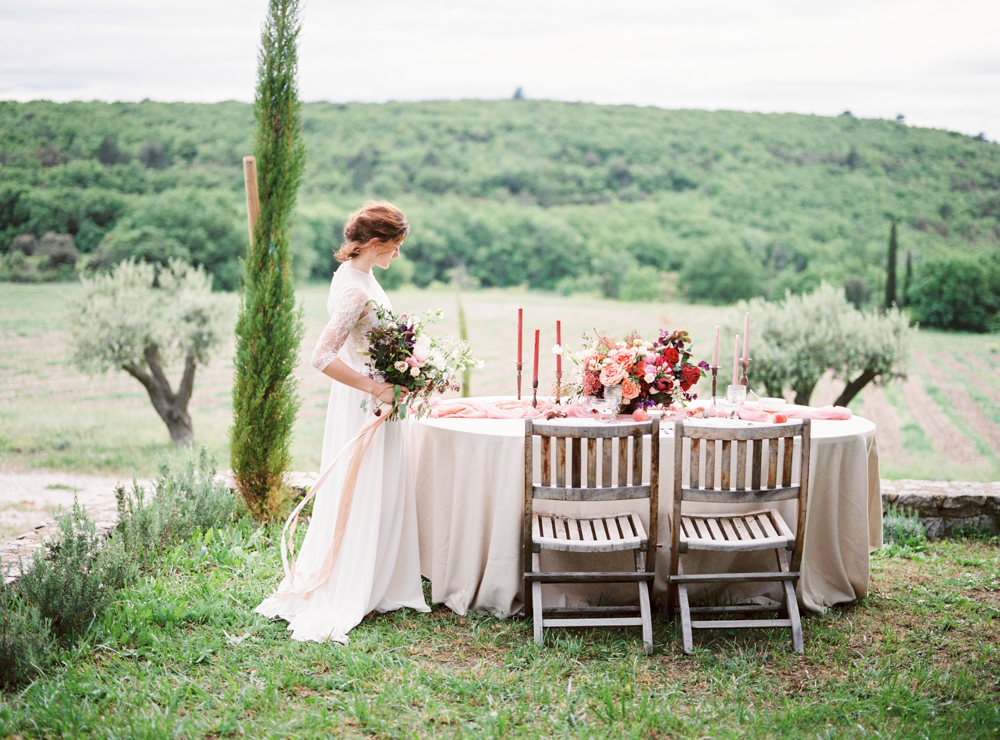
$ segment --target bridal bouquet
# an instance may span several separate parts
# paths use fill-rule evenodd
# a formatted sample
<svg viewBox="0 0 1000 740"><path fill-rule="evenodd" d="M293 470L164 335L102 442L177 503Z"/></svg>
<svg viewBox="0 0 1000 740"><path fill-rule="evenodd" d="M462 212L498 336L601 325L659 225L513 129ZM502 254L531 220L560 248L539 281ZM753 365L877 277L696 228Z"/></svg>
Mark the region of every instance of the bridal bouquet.
<svg viewBox="0 0 1000 740"><path fill-rule="evenodd" d="M425 325L443 316L440 310L425 313L419 316L403 314L397 315L376 304L374 308L380 323L368 332L369 350L364 353L368 358L368 376L397 386L388 420L403 419L409 412L421 417L429 411L425 402L432 394L460 389L456 378L469 368L481 368L484 364L475 358L467 342L446 337L433 338L424 333ZM409 391L405 398L401 398L400 387ZM380 416L381 410L376 408L375 414Z"/></svg>
<svg viewBox="0 0 1000 740"><path fill-rule="evenodd" d="M635 333L620 341L599 335L596 340L584 339L591 343L581 354L570 357L579 365L582 395L615 400L621 403L623 412L631 412L639 408L682 406L698 396L691 389L709 369L708 362L691 363L690 338L686 331L662 332L654 342L645 341Z"/></svg>

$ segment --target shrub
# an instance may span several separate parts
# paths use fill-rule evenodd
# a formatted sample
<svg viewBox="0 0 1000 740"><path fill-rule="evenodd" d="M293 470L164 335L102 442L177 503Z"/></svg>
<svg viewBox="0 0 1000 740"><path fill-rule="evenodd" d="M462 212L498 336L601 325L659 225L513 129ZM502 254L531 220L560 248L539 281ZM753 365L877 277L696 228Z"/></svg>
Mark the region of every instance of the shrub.
<svg viewBox="0 0 1000 740"><path fill-rule="evenodd" d="M923 326L952 330L983 332L992 331L1000 326L1000 263L996 258L955 255L947 258L928 260L917 270L906 296L914 318Z"/></svg>
<svg viewBox="0 0 1000 740"><path fill-rule="evenodd" d="M622 281L618 296L620 300L631 301L655 301L661 298L661 285L663 281L661 275L655 268L648 266L633 265L626 273Z"/></svg>
<svg viewBox="0 0 1000 740"><path fill-rule="evenodd" d="M883 533L884 545L883 549L887 555L899 554L908 557L915 553L924 552L927 548L927 542L926 531L916 511L908 511L904 508L890 504L883 519Z"/></svg>
<svg viewBox="0 0 1000 740"><path fill-rule="evenodd" d="M175 252L194 265L203 267L214 279L213 284L217 289L232 290L237 287L241 271L239 260L245 249L247 234L240 226L238 213L232 200L220 194L184 188L176 188L159 194L144 196L136 200L128 216L120 219L101 245L102 254L113 256L115 261L129 258L148 259L149 252L159 244L170 252ZM158 262L165 263L171 255L166 253Z"/></svg>
<svg viewBox="0 0 1000 740"><path fill-rule="evenodd" d="M732 240L721 240L691 253L685 262L680 275L680 285L685 296L693 301L727 304L749 299L762 293L763 270L759 262L741 245Z"/></svg>
<svg viewBox="0 0 1000 740"><path fill-rule="evenodd" d="M26 603L13 586L0 586L0 689L8 689L23 685L29 682L49 665L53 657L55 642L49 623L41 614L39 609Z"/></svg>
<svg viewBox="0 0 1000 740"><path fill-rule="evenodd" d="M198 454L190 454L178 472L172 473L168 465L164 464L156 481L154 495L148 498L142 487L134 483L129 492L120 484L115 490L118 508L118 521L113 538L137 561L145 562L167 545L191 536L196 531L219 527L232 521L238 510L238 502L232 492L215 478L216 468L206 449L202 448Z"/></svg>
<svg viewBox="0 0 1000 740"><path fill-rule="evenodd" d="M37 609L42 618L49 620L54 636L71 642L104 607L116 591L136 578L138 573L136 564L117 542L101 542L94 523L75 500L72 509L58 515L59 534L53 542L37 551L30 564L23 571L17 589L27 604Z"/></svg>

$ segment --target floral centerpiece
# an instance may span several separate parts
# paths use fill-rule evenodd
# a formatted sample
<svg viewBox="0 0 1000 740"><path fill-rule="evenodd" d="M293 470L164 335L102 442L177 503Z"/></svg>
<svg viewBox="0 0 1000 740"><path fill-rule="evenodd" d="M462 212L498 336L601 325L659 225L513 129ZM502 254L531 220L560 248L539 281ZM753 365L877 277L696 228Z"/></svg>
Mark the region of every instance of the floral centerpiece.
<svg viewBox="0 0 1000 740"><path fill-rule="evenodd" d="M460 389L456 378L469 368L482 367L483 363L475 358L467 342L447 337L433 338L425 333L425 326L443 316L441 309L418 315L396 314L376 304L372 304L380 322L367 333L369 348L363 354L368 357L367 374L375 380L392 383L396 388L388 420L402 419L409 413L414 413L418 418L429 412L425 401L434 394ZM403 397L400 391L404 388L408 391ZM383 412L376 407L375 414L379 415Z"/></svg>
<svg viewBox="0 0 1000 740"><path fill-rule="evenodd" d="M579 354L569 356L578 364L580 376L580 391L582 395L617 400L620 394L621 411L626 412L655 407L682 407L688 402L697 398L697 394L691 390L709 369L708 362L691 363L690 337L686 331L662 332L654 342L644 340L636 334L629 335L622 342L599 334L595 341L585 337L590 345ZM559 354L566 354L561 347Z"/></svg>

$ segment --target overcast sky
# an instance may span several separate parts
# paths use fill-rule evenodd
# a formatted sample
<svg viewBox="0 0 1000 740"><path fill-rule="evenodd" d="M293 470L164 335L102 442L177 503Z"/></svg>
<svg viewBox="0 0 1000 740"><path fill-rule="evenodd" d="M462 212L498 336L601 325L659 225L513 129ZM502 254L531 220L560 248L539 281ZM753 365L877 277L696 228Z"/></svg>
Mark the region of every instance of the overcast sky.
<svg viewBox="0 0 1000 740"><path fill-rule="evenodd" d="M356 101L505 98L522 86L527 97L687 108L838 114L849 109L857 116L892 118L903 113L908 124L943 128L1000 140L1000 0L698 0L693 2L564 0L310 0L304 2L300 57L300 86L303 100ZM267 0L0 0L0 99L217 101L253 99L259 31Z"/></svg>

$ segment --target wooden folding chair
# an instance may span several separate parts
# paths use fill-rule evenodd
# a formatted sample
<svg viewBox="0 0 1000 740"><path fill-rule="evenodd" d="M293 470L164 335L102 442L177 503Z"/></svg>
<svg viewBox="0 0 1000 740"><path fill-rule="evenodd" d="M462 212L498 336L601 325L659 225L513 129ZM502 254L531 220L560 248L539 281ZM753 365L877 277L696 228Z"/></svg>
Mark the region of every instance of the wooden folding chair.
<svg viewBox="0 0 1000 740"><path fill-rule="evenodd" d="M654 577L658 496L659 419L643 423L576 426L554 423L535 423L528 418L525 425L525 489L523 529L525 615L532 614L535 643L542 644L543 627L641 626L646 652L652 653L652 629L649 586ZM637 583L639 592L639 606L595 606L543 609L542 583ZM541 572L542 549L587 553L633 550L636 570L627 572ZM566 501L615 501L649 498L649 530L648 535L636 510L602 516L576 517L534 512L535 499ZM540 438L541 485L534 485L534 438ZM649 448L650 476L648 484L642 484L644 449Z"/></svg>
<svg viewBox="0 0 1000 740"><path fill-rule="evenodd" d="M795 590L802 558L808 490L810 441L810 419L791 423L759 427L724 428L675 422L674 503L670 519L671 547L667 608L669 614L675 607L681 615L684 653L692 652L692 629L771 628L791 628L794 651L803 653L803 638ZM690 606L688 584L713 583L731 584L740 582L780 582L783 586L783 599L780 605L738 604L722 606ZM685 573L680 556L694 550L736 552L774 549L778 571L713 573ZM795 534L776 510L763 508L744 513L693 514L682 512L682 501L693 501L720 504L758 504L795 498L797 505ZM777 610L779 619L727 619L728 614L745 614ZM792 485L794 439L800 438L800 483ZM684 486L682 465L689 461L689 482ZM692 620L692 614L725 618ZM763 451L767 441L766 478Z"/></svg>

